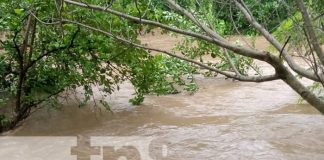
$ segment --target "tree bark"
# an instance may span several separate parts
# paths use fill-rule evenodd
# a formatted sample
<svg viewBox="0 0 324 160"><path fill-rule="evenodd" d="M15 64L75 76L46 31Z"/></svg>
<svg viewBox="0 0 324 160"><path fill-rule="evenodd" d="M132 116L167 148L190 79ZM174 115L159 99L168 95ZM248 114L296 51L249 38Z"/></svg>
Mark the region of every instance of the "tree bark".
<svg viewBox="0 0 324 160"><path fill-rule="evenodd" d="M18 53L19 65L19 77L17 86L16 97L16 106L15 111L17 115L20 112L21 102L22 93L23 89L23 85L26 73L24 68L25 60L25 55L28 45L30 32L32 25L32 18L34 18L30 15L29 15L26 23L24 36L23 43Z"/></svg>
<svg viewBox="0 0 324 160"><path fill-rule="evenodd" d="M282 80L296 92L305 100L323 114L324 114L324 101L322 100L317 96L313 93L299 81L295 75L285 66L279 58L269 53L267 59L265 60L275 68L277 74L280 78Z"/></svg>
<svg viewBox="0 0 324 160"><path fill-rule="evenodd" d="M31 31L37 26L34 26L36 22L33 16L29 15L26 23L24 33L23 42L18 53L19 72L18 79L16 95L15 112L15 117L11 122L9 128L11 129L15 127L21 121L26 118L29 114L30 106L27 105L22 102L22 98L24 94L24 84L27 72L28 71L24 68L27 67L28 57L31 56L26 54L28 47L29 46L34 43L31 41L35 40L33 38L35 38L33 34L35 34L35 33ZM29 36L33 36L31 40ZM32 54L31 51L30 49L30 54Z"/></svg>

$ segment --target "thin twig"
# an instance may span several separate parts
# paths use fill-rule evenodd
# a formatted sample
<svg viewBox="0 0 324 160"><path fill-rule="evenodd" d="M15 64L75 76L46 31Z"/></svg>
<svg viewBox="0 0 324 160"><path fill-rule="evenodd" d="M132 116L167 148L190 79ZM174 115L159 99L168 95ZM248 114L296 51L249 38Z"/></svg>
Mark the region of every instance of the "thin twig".
<svg viewBox="0 0 324 160"><path fill-rule="evenodd" d="M282 58L282 54L285 48L289 41L291 37L292 36L289 36L284 44L284 45L280 51L279 58L281 59Z"/></svg>
<svg viewBox="0 0 324 160"><path fill-rule="evenodd" d="M139 9L137 0L134 0L136 9L137 9L139 15L140 23L142 21L142 17L140 9Z"/></svg>

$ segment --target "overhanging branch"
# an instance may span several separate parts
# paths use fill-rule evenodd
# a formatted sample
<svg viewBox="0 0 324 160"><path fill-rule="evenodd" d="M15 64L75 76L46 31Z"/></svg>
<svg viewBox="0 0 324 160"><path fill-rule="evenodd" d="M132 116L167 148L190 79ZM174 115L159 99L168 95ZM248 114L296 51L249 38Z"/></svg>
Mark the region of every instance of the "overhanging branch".
<svg viewBox="0 0 324 160"><path fill-rule="evenodd" d="M251 12L246 6L243 0L233 0L238 9L240 10L251 25L256 29L266 38L268 42L274 46L279 52L282 51L282 55L286 61L290 68L300 75L302 76L318 82L320 81L314 72L309 71L299 66L293 59L291 55L284 50L281 49L283 49L283 45L266 30L262 25L257 22L251 13Z"/></svg>
<svg viewBox="0 0 324 160"><path fill-rule="evenodd" d="M215 31L199 21L192 13L187 10L176 3L175 1L171 0L166 0L169 5L176 10L187 17L189 19L195 24L199 27L204 31L205 31L207 35L211 37L214 41L218 41L216 40L222 41L228 43L230 43ZM230 65L230 66L234 71L236 75L240 75L240 73L238 71L238 70L234 64L231 57L230 57L226 48L223 48L224 53L223 53L225 57Z"/></svg>
<svg viewBox="0 0 324 160"><path fill-rule="evenodd" d="M265 76L244 76L235 74L220 70L221 69L214 68L202 63L196 61L192 59L177 55L173 53L163 50L145 46L133 42L117 36L109 32L96 28L90 26L82 23L69 20L65 19L61 20L66 23L69 23L77 25L94 31L99 32L115 39L125 44L151 51L154 51L166 54L173 57L189 62L209 70L212 71L216 72L225 76L231 78L241 81L254 82L259 82L270 81L279 79L279 76L276 74Z"/></svg>
<svg viewBox="0 0 324 160"><path fill-rule="evenodd" d="M135 22L154 26L162 28L166 30L174 32L179 34L193 37L198 39L207 41L217 45L223 48L225 48L243 56L244 56L256 59L263 61L266 61L267 55L265 52L259 51L252 49L240 46L224 41L218 39L212 38L208 36L202 35L198 33L183 30L176 28L154 21L143 19L136 17L120 12L116 11L112 9L99 6L77 2L70 0L63 0L68 4L69 4L81 7L88 9L100 11L109 13Z"/></svg>

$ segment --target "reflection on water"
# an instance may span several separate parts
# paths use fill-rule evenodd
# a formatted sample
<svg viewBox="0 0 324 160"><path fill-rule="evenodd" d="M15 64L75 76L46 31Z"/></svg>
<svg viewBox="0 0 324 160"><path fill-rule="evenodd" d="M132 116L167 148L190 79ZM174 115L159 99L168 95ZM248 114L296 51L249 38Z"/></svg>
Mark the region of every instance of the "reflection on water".
<svg viewBox="0 0 324 160"><path fill-rule="evenodd" d="M324 159L324 117L311 106L304 104L297 104L298 96L288 87L280 81L261 83L245 83L228 81L221 78L209 78L197 77L200 89L196 94L190 95L183 93L176 95L158 96L148 95L143 105L137 106L131 106L127 102L133 91L130 84L125 83L120 91L108 98L114 110L113 114L104 111L100 113L91 111L91 107L80 109L75 105L71 104L64 107L59 111L53 111L49 112L45 110L40 111L27 120L24 125L10 134L20 136L24 135L33 136L48 136L52 135L59 136L79 135L84 136L156 136L155 143L167 145L169 150L167 159L216 159L261 159Z"/></svg>

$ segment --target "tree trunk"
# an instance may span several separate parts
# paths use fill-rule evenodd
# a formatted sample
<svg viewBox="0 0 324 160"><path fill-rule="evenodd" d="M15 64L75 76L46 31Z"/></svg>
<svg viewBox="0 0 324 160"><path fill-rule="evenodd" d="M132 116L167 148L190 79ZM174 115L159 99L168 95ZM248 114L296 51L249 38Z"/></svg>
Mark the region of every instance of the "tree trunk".
<svg viewBox="0 0 324 160"><path fill-rule="evenodd" d="M324 104L323 100L322 100L313 93L302 84L298 81L296 77L290 73L287 73L287 78L282 80L285 82L294 90L305 100L323 114L324 114Z"/></svg>

